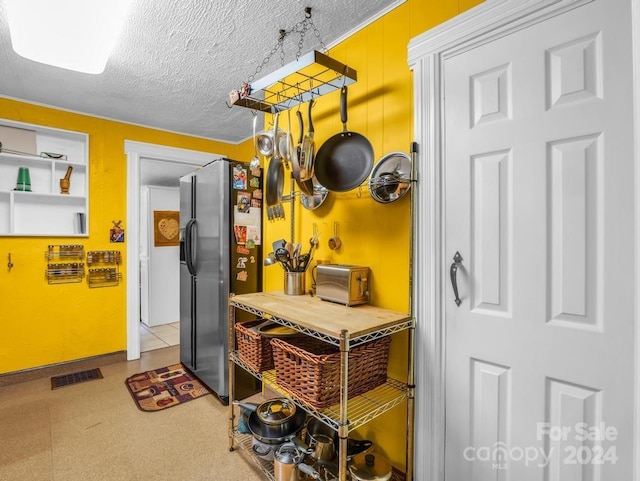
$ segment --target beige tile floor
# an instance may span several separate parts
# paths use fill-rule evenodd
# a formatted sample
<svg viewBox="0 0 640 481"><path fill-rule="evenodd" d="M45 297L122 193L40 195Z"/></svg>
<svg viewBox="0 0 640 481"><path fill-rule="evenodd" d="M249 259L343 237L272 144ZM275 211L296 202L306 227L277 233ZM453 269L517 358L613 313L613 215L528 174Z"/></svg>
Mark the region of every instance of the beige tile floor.
<svg viewBox="0 0 640 481"><path fill-rule="evenodd" d="M150 327L141 322L139 330L140 334L140 346L141 352L145 352L166 347L179 345L180 339L180 322Z"/></svg>
<svg viewBox="0 0 640 481"><path fill-rule="evenodd" d="M52 391L49 377L0 388L0 481L138 481L178 479L182 481L257 481L263 478L240 452L228 452L227 408L211 395L162 411L150 413L138 410L124 384L126 378L136 373L169 365L179 361L179 347L171 347L143 353L139 360L108 365L101 368L104 379L72 385Z"/></svg>

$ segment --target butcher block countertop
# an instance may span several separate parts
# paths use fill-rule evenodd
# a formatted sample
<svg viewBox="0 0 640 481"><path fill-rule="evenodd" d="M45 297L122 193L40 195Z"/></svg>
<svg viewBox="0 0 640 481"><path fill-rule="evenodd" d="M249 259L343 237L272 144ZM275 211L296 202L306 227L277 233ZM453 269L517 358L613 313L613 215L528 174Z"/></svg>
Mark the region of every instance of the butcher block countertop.
<svg viewBox="0 0 640 481"><path fill-rule="evenodd" d="M347 330L351 339L400 325L410 323L411 319L409 314L376 307L367 304L349 307L306 295L290 296L281 291L273 291L236 295L230 298L231 305L241 308L245 306L269 315L298 325L304 328L316 331L339 340L342 330Z"/></svg>

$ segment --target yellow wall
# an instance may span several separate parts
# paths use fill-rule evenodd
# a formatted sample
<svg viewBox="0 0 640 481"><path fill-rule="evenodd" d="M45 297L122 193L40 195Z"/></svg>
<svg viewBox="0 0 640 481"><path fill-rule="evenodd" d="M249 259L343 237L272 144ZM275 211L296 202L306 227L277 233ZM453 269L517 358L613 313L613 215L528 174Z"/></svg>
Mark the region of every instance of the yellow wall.
<svg viewBox="0 0 640 481"><path fill-rule="evenodd" d="M86 283L49 286L44 279L44 252L48 244L77 243L77 238L26 238L0 237L0 262L11 252L15 266L10 273L0 264L0 298L3 335L0 339L0 374L126 349L126 281L117 288L88 289ZM329 54L358 71L358 82L349 88L349 129L364 134L373 144L376 160L393 151L407 152L412 138L412 77L407 65L407 46L411 38L473 6L482 0L408 0L404 4L334 48ZM370 266L372 270L372 304L400 311L408 311L408 250L410 235L409 198L387 205L375 203L365 187L360 198L355 191L330 195L325 204L311 213L296 205L295 239L303 241L306 250L314 222L318 224L321 237L315 259ZM126 229L126 159L123 149L124 139L219 153L240 160L249 160L254 153L250 142L235 146L84 116L0 98L0 118L90 133L90 238L80 239L87 250L115 248L107 241L111 220L123 220ZM357 431L357 436L373 439L398 468L404 469L404 409L397 408ZM314 117L317 146L341 129L338 111L339 98L337 92L318 99ZM406 334L393 336L389 374L401 378L406 375ZM265 245L279 238L290 238L289 209L286 205L286 221L265 222ZM265 268L265 290L282 289L282 272L278 267ZM338 251L330 251L327 245L334 221L339 221L343 247Z"/></svg>
<svg viewBox="0 0 640 481"><path fill-rule="evenodd" d="M86 116L0 98L0 118L82 132L89 133L89 159L90 185L89 226L90 238L0 237L0 317L3 334L0 338L0 374L109 353L126 350L126 280L118 287L89 289L86 283L51 285L47 284L44 275L46 265L44 254L48 244L81 243L89 250L120 249L125 254L126 244L110 244L109 232L113 220L122 220L126 230L126 157L124 151L124 139L217 153L233 157L238 147ZM14 267L9 273L5 262L10 251ZM126 274L126 259L120 270Z"/></svg>
<svg viewBox="0 0 640 481"><path fill-rule="evenodd" d="M394 150L409 153L409 145L413 139L412 76L407 64L407 47L411 38L479 3L475 0L410 0L332 49L329 55L355 69L359 80L348 88L348 129L365 135L373 145L375 162ZM330 193L325 204L313 211L306 210L296 203L295 240L303 242L303 252L308 249L313 223L317 223L320 231L320 248L316 251L315 260L369 266L372 271L371 304L408 313L409 279L410 205L409 195L391 205L374 202L365 185L359 198L357 189L346 193ZM406 406L402 405L359 429L354 436L373 440L380 450L390 458L395 466L405 470L405 450ZM342 128L339 116L339 91L318 99L313 111L316 148ZM406 332L392 338L389 374L400 379L406 379ZM273 241L280 238L290 239L289 205L285 203L287 220L266 222L266 252ZM277 265L265 269L265 290L283 289L282 271ZM333 221L338 221L342 247L336 251L329 250L327 242L332 235ZM307 105L301 109L306 122ZM293 118L294 130L297 134L297 121ZM308 274L307 287L312 282Z"/></svg>

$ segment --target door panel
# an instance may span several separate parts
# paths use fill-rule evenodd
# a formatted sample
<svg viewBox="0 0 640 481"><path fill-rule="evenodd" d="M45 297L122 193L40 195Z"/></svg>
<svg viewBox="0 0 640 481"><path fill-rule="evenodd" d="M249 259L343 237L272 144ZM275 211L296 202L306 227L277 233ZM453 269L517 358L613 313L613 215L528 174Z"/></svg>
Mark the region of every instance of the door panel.
<svg viewBox="0 0 640 481"><path fill-rule="evenodd" d="M443 70L444 94L445 254L449 264L457 251L464 259L457 275L462 305L456 306L450 284L445 296L446 362L446 480L475 480L547 481L631 479L633 402L634 314L633 122L630 99L632 72L629 2L596 1L446 59ZM601 422L616 431L612 439L581 439L579 422L593 428ZM565 429L565 437L551 436L550 428ZM606 452L615 453L616 458L602 459Z"/></svg>

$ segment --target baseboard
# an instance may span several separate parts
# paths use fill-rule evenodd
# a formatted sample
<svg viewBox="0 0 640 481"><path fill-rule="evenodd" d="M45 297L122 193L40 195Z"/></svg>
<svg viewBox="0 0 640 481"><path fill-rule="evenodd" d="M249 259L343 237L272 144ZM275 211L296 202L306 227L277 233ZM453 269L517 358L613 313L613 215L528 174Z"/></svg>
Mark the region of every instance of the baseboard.
<svg viewBox="0 0 640 481"><path fill-rule="evenodd" d="M37 379L52 377L95 368L118 362L122 362L127 361L127 354L125 350L112 353L90 357L72 361L44 366L25 370L12 372L4 374L0 374L0 387L21 383Z"/></svg>

